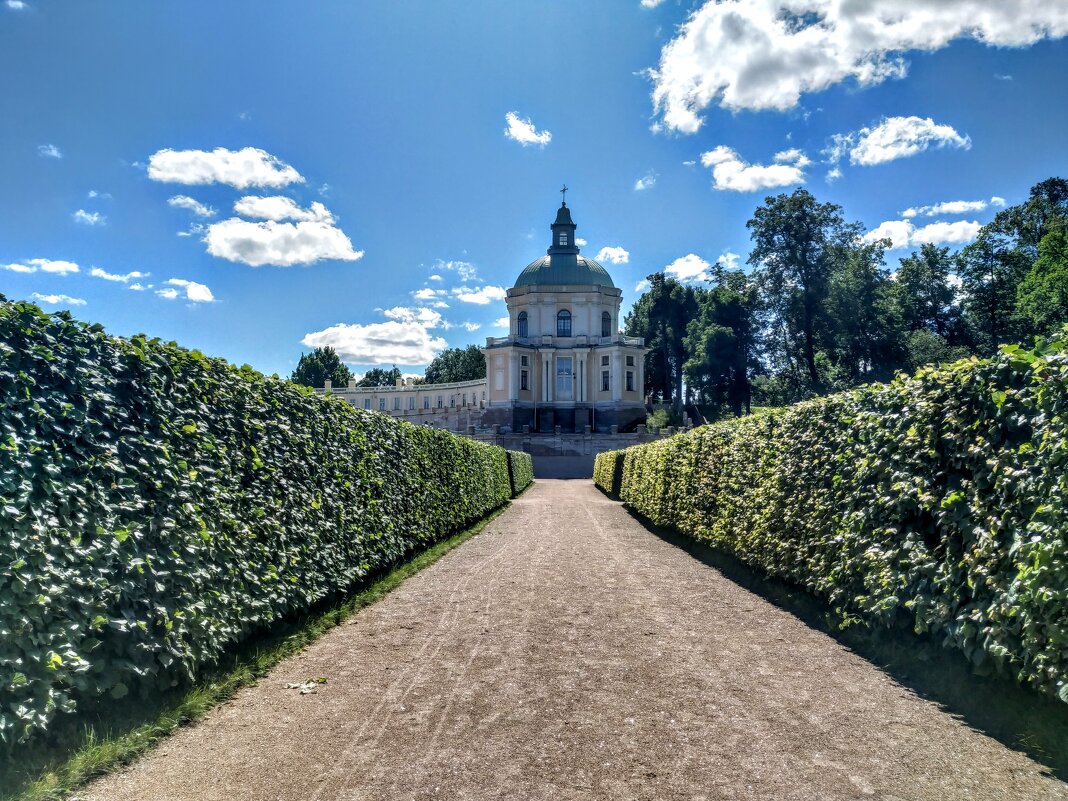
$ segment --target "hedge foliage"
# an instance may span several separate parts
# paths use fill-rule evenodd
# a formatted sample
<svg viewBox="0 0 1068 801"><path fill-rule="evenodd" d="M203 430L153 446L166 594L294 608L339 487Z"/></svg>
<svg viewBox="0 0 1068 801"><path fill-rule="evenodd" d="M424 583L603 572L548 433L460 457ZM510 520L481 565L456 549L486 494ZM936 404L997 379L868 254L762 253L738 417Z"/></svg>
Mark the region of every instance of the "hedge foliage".
<svg viewBox="0 0 1068 801"><path fill-rule="evenodd" d="M596 482L656 525L674 528L729 552L750 565L803 586L827 600L846 623L906 624L964 652L980 673L1007 669L1021 682L1068 699L1068 391L1068 332L1032 351L1007 346L996 359L920 369L917 374L758 416L727 421L667 439L598 457ZM622 480L612 478L622 458Z"/></svg>
<svg viewBox="0 0 1068 801"><path fill-rule="evenodd" d="M146 692L185 680L254 630L340 592L372 573L480 519L511 496L507 451L373 413L157 340L113 338L64 314L47 315L28 303L0 303L0 638L0 735L10 743L44 727L57 711L72 711L78 698Z"/></svg>
<svg viewBox="0 0 1068 801"><path fill-rule="evenodd" d="M518 495L533 482L533 466L531 454L524 452L507 450L509 465L509 473L511 480L512 494L513 498Z"/></svg>

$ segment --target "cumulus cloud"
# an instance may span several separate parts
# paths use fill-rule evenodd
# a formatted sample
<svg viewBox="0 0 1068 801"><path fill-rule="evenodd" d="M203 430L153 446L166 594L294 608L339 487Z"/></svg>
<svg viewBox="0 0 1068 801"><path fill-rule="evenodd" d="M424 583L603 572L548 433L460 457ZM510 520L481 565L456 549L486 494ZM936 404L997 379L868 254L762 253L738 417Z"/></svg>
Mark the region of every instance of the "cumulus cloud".
<svg viewBox="0 0 1068 801"><path fill-rule="evenodd" d="M683 283L694 283L711 280L708 271L711 266L709 262L695 254L691 253L677 259L665 267L664 272L668 275L675 278Z"/></svg>
<svg viewBox="0 0 1068 801"><path fill-rule="evenodd" d="M275 187L304 182L304 178L291 166L260 148L247 147L234 151L219 147L211 151L161 149L149 158L147 173L149 178L156 181L189 185L201 185L219 183L242 189L256 186Z"/></svg>
<svg viewBox="0 0 1068 801"><path fill-rule="evenodd" d="M413 296L416 300L425 301L432 301L448 294L447 290L425 287L414 292L413 291Z"/></svg>
<svg viewBox="0 0 1068 801"><path fill-rule="evenodd" d="M982 226L976 221L938 222L919 227L907 220L884 221L862 237L863 242L870 243L884 238L891 241L890 249L894 250L912 246L915 247L927 243L938 245L966 244L975 240Z"/></svg>
<svg viewBox="0 0 1068 801"><path fill-rule="evenodd" d="M64 275L79 272L79 266L73 262L38 258L19 263L1 264L0 268L8 271L27 274L40 271L53 274Z"/></svg>
<svg viewBox="0 0 1068 801"><path fill-rule="evenodd" d="M995 196L988 200L966 201L947 201L936 204L909 208L901 212L902 217L910 219L920 216L938 216L970 213L984 210L992 206L1005 206L1005 198Z"/></svg>
<svg viewBox="0 0 1068 801"><path fill-rule="evenodd" d="M177 208L181 208L190 211L196 216L206 218L215 216L216 210L206 205L187 195L177 195L168 199L168 205Z"/></svg>
<svg viewBox="0 0 1068 801"><path fill-rule="evenodd" d="M804 93L820 91L850 78L862 87L905 76L909 67L903 55L911 51L935 51L960 38L971 38L989 46L1020 47L1068 34L1068 6L1037 0L884 0L876 3L827 0L706 0L662 49L658 67L648 72L653 82L652 102L661 127L686 133L697 132L703 121L700 113L713 103L728 109L789 109L795 107Z"/></svg>
<svg viewBox="0 0 1068 801"><path fill-rule="evenodd" d="M778 163L793 164L800 168L808 167L812 162L803 151L797 148L792 148L778 152L774 155L773 160Z"/></svg>
<svg viewBox="0 0 1068 801"><path fill-rule="evenodd" d="M614 264L625 264L629 262L629 252L621 246L612 247L608 246L601 248L594 259L599 262L608 262Z"/></svg>
<svg viewBox="0 0 1068 801"><path fill-rule="evenodd" d="M386 364L409 365L420 365L429 363L435 355L447 347L447 342L439 336L432 336L427 327L416 321L390 320L386 322L363 324L338 324L319 331L306 334L301 343L310 348L329 346L335 349L343 361L356 364L382 365Z"/></svg>
<svg viewBox="0 0 1068 801"><path fill-rule="evenodd" d="M701 155L701 163L712 170L714 189L726 191L750 192L762 189L805 183L803 167L810 162L801 151L785 151L776 156L788 156L793 162L780 161L771 165L750 164L743 160L736 151L729 147L721 145Z"/></svg>
<svg viewBox="0 0 1068 801"><path fill-rule="evenodd" d="M135 279L142 279L148 277L149 273L134 271L124 274L118 274L110 273L98 267L93 267L90 271L90 276L113 282L117 282L126 284Z"/></svg>
<svg viewBox="0 0 1068 801"><path fill-rule="evenodd" d="M477 277L477 268L472 264L468 262L459 260L444 260L438 259L434 264L433 268L438 271L444 271L455 272L461 281L466 282L474 281Z"/></svg>
<svg viewBox="0 0 1068 801"><path fill-rule="evenodd" d="M28 4L22 0L6 0L6 6L10 9L18 11L24 10L28 8Z"/></svg>
<svg viewBox="0 0 1068 801"><path fill-rule="evenodd" d="M642 191L651 188L656 185L657 176L655 173L651 172L637 180L634 186L634 191Z"/></svg>
<svg viewBox="0 0 1068 801"><path fill-rule="evenodd" d="M652 284L646 279L642 279L635 284L634 292L643 292L649 288Z"/></svg>
<svg viewBox="0 0 1068 801"><path fill-rule="evenodd" d="M249 217L278 221L286 220L323 222L328 223L334 222L334 217L321 202L312 202L307 209L302 208L291 198L283 196L246 196L239 199L234 206L234 212Z"/></svg>
<svg viewBox="0 0 1068 801"><path fill-rule="evenodd" d="M575 242L578 247L585 247L587 244L587 240L581 237L576 237Z"/></svg>
<svg viewBox="0 0 1068 801"><path fill-rule="evenodd" d="M648 9L655 8L661 4L665 0L641 0L640 3L641 7Z"/></svg>
<svg viewBox="0 0 1068 801"><path fill-rule="evenodd" d="M523 146L536 145L543 147L551 141L552 135L549 130L538 131L530 118L520 118L517 112L508 112L505 116L507 124L505 131L506 137L518 142Z"/></svg>
<svg viewBox="0 0 1068 801"><path fill-rule="evenodd" d="M212 292L206 285L196 282L183 279L172 278L165 281L167 287L157 290L156 294L165 299L172 300L182 297L190 302L199 303L209 303L215 300Z"/></svg>
<svg viewBox="0 0 1068 801"><path fill-rule="evenodd" d="M487 285L474 289L465 286L452 289L452 295L462 302L480 305L486 305L493 301L501 301L506 299L506 291L503 287Z"/></svg>
<svg viewBox="0 0 1068 801"><path fill-rule="evenodd" d="M38 152L41 157L58 159L62 159L62 153L56 145L52 144L43 144L38 146Z"/></svg>
<svg viewBox="0 0 1068 801"><path fill-rule="evenodd" d="M111 194L106 192L102 192L94 189L90 189L87 194L87 197L91 199L97 199L108 200L112 198Z"/></svg>
<svg viewBox="0 0 1068 801"><path fill-rule="evenodd" d="M496 319L493 324L496 328L508 329L510 325L510 320L508 316L504 316Z"/></svg>
<svg viewBox="0 0 1068 801"><path fill-rule="evenodd" d="M481 328L481 324L476 323L472 322L464 322L461 326L469 332L473 332L478 330Z"/></svg>
<svg viewBox="0 0 1068 801"><path fill-rule="evenodd" d="M90 226L97 226L106 224L106 217L98 212L89 212L83 209L79 209L71 215L75 222Z"/></svg>
<svg viewBox="0 0 1068 801"><path fill-rule="evenodd" d="M272 220L253 222L237 218L230 218L208 226L205 238L208 252L214 256L255 266L271 265L284 266L313 263L324 259L354 261L363 257L364 252L355 250L347 235L328 221L277 222Z"/></svg>
<svg viewBox="0 0 1068 801"><path fill-rule="evenodd" d="M58 305L77 306L86 305L86 300L62 294L44 294L33 292L31 297L38 302L51 305Z"/></svg>
<svg viewBox="0 0 1068 801"><path fill-rule="evenodd" d="M717 258L717 264L720 265L729 270L734 270L740 268L740 255L731 251L726 251Z"/></svg>
<svg viewBox="0 0 1068 801"><path fill-rule="evenodd" d="M436 328L445 327L443 318L441 314L429 308L421 307L402 307L398 306L381 311L385 317L403 322L415 322L427 328Z"/></svg>
<svg viewBox="0 0 1068 801"><path fill-rule="evenodd" d="M915 155L931 148L951 148L970 149L971 141L968 136L959 134L952 126L935 123L932 118L908 117L886 117L875 126L863 128L853 133L835 135L826 153L834 163L847 152L852 165L871 166Z"/></svg>

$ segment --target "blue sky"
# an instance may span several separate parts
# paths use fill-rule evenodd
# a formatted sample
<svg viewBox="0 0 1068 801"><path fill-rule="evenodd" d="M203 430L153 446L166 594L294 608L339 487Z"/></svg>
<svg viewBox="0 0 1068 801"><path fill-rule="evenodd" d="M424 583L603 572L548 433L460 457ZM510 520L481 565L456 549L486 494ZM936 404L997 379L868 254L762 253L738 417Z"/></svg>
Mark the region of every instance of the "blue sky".
<svg viewBox="0 0 1068 801"><path fill-rule="evenodd" d="M185 2L181 4L0 0L0 293L71 311L118 334L145 333L284 375L312 344L334 344L359 372L376 363L418 373L435 350L502 334L503 289L548 246L548 230L564 183L586 254L602 260L631 305L643 276L663 269L694 282L719 258L741 266L750 250L745 223L765 196L804 186L902 247L888 253L889 265L924 240L960 246L1005 203L1021 202L1033 182L1066 172L1063 131L1068 130L1068 7L1038 0L882 0L873 13L826 0L808 0L809 15L785 16L776 0L547 2Z"/></svg>

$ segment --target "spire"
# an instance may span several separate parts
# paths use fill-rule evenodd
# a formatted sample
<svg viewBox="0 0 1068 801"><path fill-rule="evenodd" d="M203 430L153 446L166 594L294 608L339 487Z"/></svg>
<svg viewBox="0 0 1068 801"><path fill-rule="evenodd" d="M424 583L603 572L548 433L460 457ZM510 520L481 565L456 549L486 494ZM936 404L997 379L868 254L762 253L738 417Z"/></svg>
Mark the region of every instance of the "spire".
<svg viewBox="0 0 1068 801"><path fill-rule="evenodd" d="M576 244L575 235L576 225L573 221L565 199L558 210L555 221L551 226L552 234L552 240L547 254L551 256L561 256L566 255L577 256L579 249ZM566 197L567 188L565 184L561 191L562 196Z"/></svg>

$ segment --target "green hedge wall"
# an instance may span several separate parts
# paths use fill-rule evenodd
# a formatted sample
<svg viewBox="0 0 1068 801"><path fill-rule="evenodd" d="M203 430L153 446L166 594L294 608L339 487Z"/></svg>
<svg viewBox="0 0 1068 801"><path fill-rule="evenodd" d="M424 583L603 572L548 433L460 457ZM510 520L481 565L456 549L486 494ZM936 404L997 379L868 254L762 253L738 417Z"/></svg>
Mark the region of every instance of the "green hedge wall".
<svg viewBox="0 0 1068 801"><path fill-rule="evenodd" d="M0 303L0 665L0 736L9 741L23 739L81 698L108 693L115 698L181 682L257 628L347 589L364 577L476 521L511 497L505 449L400 422L203 355L139 336L126 340L25 303Z"/></svg>
<svg viewBox="0 0 1068 801"><path fill-rule="evenodd" d="M512 484L512 497L517 496L533 482L533 465L531 455L525 452L507 450L509 465L509 473Z"/></svg>
<svg viewBox="0 0 1068 801"><path fill-rule="evenodd" d="M1009 346L995 359L920 370L916 375L809 402L760 416L728 421L623 451L622 501L656 525L674 528L729 552L749 564L802 586L827 600L846 623L906 624L962 651L980 672L1009 670L1019 681L1068 698L1068 359L1068 333L1031 351ZM614 454L601 454L596 473L599 486L611 493Z"/></svg>
<svg viewBox="0 0 1068 801"><path fill-rule="evenodd" d="M600 453L596 456L593 476L595 484L608 494L614 498L618 498L620 493L622 477L622 471L626 450L615 450Z"/></svg>

